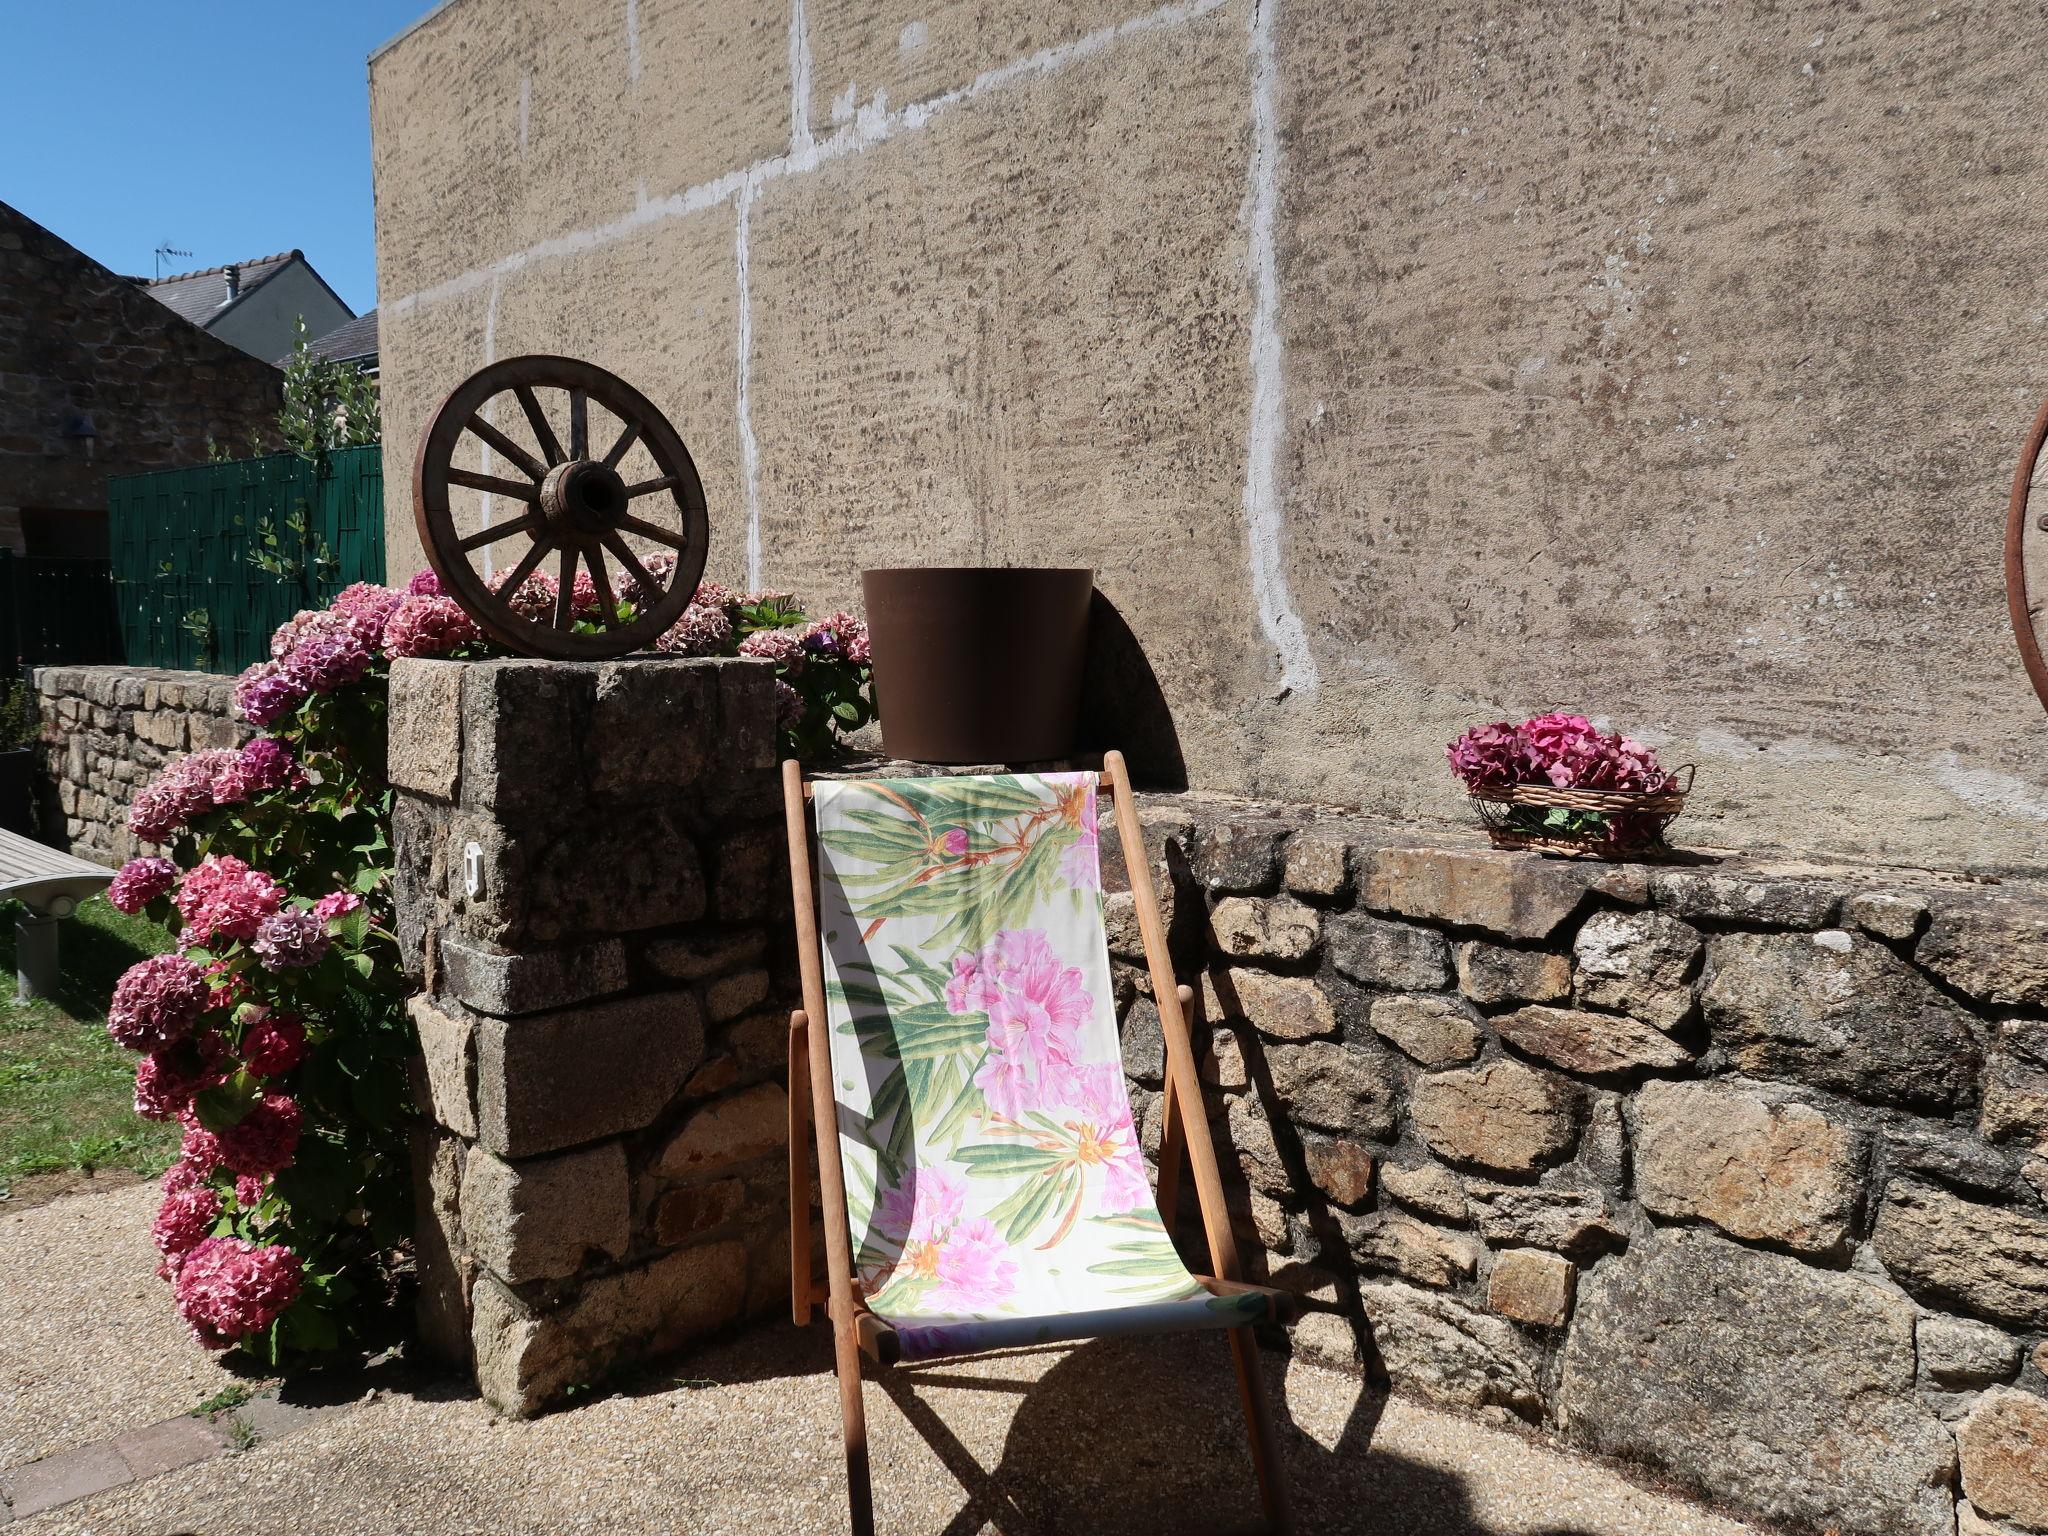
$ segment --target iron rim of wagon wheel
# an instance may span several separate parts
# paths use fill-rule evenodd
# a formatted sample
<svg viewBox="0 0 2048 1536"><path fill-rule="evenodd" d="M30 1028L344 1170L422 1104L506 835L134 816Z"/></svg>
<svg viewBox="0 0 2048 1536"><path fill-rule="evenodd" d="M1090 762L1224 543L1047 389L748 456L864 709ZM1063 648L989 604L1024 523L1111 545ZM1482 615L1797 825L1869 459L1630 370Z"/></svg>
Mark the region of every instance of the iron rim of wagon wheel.
<svg viewBox="0 0 2048 1536"><path fill-rule="evenodd" d="M701 481L687 447L661 412L642 394L608 371L575 359L530 354L502 360L477 371L446 396L422 436L414 468L415 523L428 563L443 587L489 638L522 654L565 659L604 659L647 648L681 616L701 578L708 547L708 519ZM518 514L465 534L458 530L450 503L451 485L512 499ZM539 621L525 616L511 601L523 583L540 571L558 583L552 607ZM503 462L507 475L456 468L454 457L464 435L474 436ZM511 394L533 442L529 449L483 414L495 397ZM619 422L619 435L601 455L592 452L590 407L593 402ZM637 444L655 464L656 475L629 484L618 467ZM565 445L543 405L542 390L567 394L568 441ZM510 545L519 549L516 561L492 560L498 574L484 575L473 560ZM673 558L663 573L627 542L629 534ZM575 589L578 572L589 575L596 608L579 614ZM619 595L629 584L638 595L630 621L618 618ZM577 633L578 620L597 623L596 632Z"/></svg>

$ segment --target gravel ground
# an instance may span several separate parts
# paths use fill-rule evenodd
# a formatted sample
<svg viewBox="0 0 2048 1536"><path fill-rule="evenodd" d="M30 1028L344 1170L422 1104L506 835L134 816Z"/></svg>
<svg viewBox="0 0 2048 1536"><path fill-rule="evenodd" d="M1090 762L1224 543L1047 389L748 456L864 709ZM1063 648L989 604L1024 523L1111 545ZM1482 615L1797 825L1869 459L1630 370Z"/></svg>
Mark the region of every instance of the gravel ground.
<svg viewBox="0 0 2048 1536"><path fill-rule="evenodd" d="M144 1426L185 1411L234 1380L192 1342L154 1271L157 1258L147 1233L159 1199L153 1182L104 1193L68 1196L23 1211L0 1206L0 1468Z"/></svg>
<svg viewBox="0 0 2048 1536"><path fill-rule="evenodd" d="M698 1353L636 1389L524 1423L502 1421L451 1382L390 1389L247 1450L9 1525L10 1536L269 1536L288 1528L329 1536L691 1532L695 1536L844 1531L844 1485L828 1335L778 1322ZM1257 1501L1226 1350L1214 1335L1172 1335L902 1369L866 1386L879 1527L892 1533L1222 1532L1259 1528ZM1611 1472L1501 1430L1366 1391L1350 1376L1267 1356L1303 1531L1440 1536L1755 1536L1751 1528L1633 1486ZM0 1244L0 1337L29 1346L0 1352L10 1463L176 1413L227 1379L168 1320L145 1243L151 1190L68 1200L4 1221L11 1242Z"/></svg>

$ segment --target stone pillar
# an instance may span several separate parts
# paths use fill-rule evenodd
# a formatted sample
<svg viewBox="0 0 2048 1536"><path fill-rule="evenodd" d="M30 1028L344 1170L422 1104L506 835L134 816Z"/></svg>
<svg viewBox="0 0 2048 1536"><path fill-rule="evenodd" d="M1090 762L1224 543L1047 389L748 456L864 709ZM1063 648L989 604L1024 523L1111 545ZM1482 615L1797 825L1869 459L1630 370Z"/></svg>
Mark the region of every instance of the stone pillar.
<svg viewBox="0 0 2048 1536"><path fill-rule="evenodd" d="M398 661L390 683L390 747L399 937L420 992L410 1006L420 1043L419 1099L429 1119L417 1141L423 1333L435 1349L473 1365L479 1390L502 1410L525 1415L627 1363L782 1303L787 1293L784 1042L795 991L775 740L772 666L756 660L648 658L607 663Z"/></svg>

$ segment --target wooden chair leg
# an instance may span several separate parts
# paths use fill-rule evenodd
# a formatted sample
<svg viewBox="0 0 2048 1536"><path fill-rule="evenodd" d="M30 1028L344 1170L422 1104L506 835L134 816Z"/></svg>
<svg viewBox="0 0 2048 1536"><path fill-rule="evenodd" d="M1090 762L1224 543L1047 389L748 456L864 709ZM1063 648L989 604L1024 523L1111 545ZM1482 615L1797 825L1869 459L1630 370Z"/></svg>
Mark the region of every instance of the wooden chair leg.
<svg viewBox="0 0 2048 1536"><path fill-rule="evenodd" d="M1277 1536L1292 1536L1294 1525L1286 1478L1269 1403L1265 1393L1257 1342L1252 1327L1230 1329L1230 1345L1241 1391L1254 1467L1269 1528Z"/></svg>
<svg viewBox="0 0 2048 1536"><path fill-rule="evenodd" d="M853 1319L847 1315L834 1316L835 1362L841 1402L850 1520L853 1536L875 1536L870 1471L862 1391L860 1354Z"/></svg>
<svg viewBox="0 0 2048 1536"><path fill-rule="evenodd" d="M1161 1216L1170 1234L1175 1228L1178 1210L1180 1179L1186 1144L1185 1129L1181 1121L1182 1108L1174 1075L1168 1073L1163 1092L1162 1133L1158 1167L1157 1200ZM1184 1010L1193 1000L1192 989L1184 985L1178 988Z"/></svg>
<svg viewBox="0 0 2048 1536"><path fill-rule="evenodd" d="M790 1217L788 1250L791 1270L792 1319L800 1327L810 1323L813 1291L810 1220L809 1053L807 1015L801 1010L792 1011L789 1031L787 1066L787 1138Z"/></svg>

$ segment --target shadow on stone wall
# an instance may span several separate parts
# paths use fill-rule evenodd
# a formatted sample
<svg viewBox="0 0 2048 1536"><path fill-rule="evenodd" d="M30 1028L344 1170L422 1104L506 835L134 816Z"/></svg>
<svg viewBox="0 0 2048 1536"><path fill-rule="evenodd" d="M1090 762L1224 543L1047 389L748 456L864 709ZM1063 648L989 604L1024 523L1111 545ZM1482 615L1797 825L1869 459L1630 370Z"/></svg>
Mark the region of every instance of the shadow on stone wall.
<svg viewBox="0 0 2048 1536"><path fill-rule="evenodd" d="M1117 607L1099 589L1093 594L1079 718L1079 747L1084 753L1121 749L1135 785L1148 789L1183 790L1188 787L1186 766L1170 710L1155 673L1137 637Z"/></svg>

